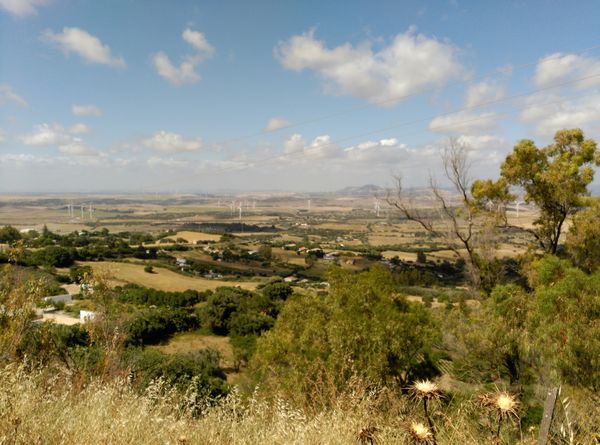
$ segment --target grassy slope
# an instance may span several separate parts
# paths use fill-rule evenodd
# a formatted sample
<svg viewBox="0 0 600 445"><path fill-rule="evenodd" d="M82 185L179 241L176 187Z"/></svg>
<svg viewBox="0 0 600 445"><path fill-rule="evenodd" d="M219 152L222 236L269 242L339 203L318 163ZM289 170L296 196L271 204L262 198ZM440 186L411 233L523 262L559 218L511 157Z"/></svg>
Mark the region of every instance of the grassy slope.
<svg viewBox="0 0 600 445"><path fill-rule="evenodd" d="M414 419L422 421L421 405L386 391L373 398L363 387L349 388L349 393L335 401L332 408L312 414L294 409L281 400L266 401L254 396L246 405L235 392L196 418L188 416L183 400L159 385L152 386L145 395L138 395L123 382L101 383L73 386L67 376L53 372L27 373L21 368L11 366L0 370L0 443L53 445L98 444L173 444L253 444L269 445L282 444L356 444L359 431L370 426L377 427L375 436L377 445L414 443L407 437L406 426ZM490 431L477 423L483 420L481 410L471 399L453 400L450 406L435 410L434 417L438 428L438 445L493 443ZM600 407L572 403L569 410L580 431L575 438L578 443L593 444L593 432L600 419ZM537 431L522 431L522 438L516 423L504 422L502 443L535 445ZM488 416L488 421L494 424L495 418Z"/></svg>

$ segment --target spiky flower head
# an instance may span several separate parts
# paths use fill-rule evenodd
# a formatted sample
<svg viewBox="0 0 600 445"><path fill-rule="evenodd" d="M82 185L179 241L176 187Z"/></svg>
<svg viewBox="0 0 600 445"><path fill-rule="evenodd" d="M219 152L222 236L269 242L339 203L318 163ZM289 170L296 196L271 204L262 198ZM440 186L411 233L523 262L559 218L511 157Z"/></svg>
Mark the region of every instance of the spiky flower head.
<svg viewBox="0 0 600 445"><path fill-rule="evenodd" d="M441 390L437 384L429 380L421 380L415 382L410 388L411 393L415 399L424 400L435 399L441 397Z"/></svg>
<svg viewBox="0 0 600 445"><path fill-rule="evenodd" d="M420 422L412 421L408 426L408 431L410 435L416 443L428 445L433 443L433 434L428 426Z"/></svg>
<svg viewBox="0 0 600 445"><path fill-rule="evenodd" d="M480 404L484 406L495 410L500 414L505 417L512 415L517 416L517 409L518 403L515 397L508 393L501 391L494 392L496 393L485 394L478 397Z"/></svg>

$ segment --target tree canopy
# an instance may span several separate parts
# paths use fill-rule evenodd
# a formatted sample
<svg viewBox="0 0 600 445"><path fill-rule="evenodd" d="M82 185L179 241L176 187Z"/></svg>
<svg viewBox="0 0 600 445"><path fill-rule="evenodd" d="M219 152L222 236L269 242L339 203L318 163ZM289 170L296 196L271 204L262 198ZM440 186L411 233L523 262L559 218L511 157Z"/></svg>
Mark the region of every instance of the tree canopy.
<svg viewBox="0 0 600 445"><path fill-rule="evenodd" d="M593 165L600 165L600 156L595 140L585 138L582 129L564 129L556 132L553 143L543 148L538 148L532 140L525 139L518 142L501 166L501 177L499 182L485 190L481 186L480 197L492 198L508 194L508 186L519 186L525 191L524 201L533 203L539 208L540 214L534 222L534 228L531 232L545 252L556 253L559 241L566 218L573 215L588 203L586 198L589 194L587 187L592 182L594 175Z"/></svg>

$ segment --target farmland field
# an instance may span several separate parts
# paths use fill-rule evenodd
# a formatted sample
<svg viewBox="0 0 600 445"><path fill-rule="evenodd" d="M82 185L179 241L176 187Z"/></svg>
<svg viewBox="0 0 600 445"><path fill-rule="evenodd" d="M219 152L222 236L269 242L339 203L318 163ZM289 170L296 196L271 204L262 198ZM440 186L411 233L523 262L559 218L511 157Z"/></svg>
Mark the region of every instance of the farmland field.
<svg viewBox="0 0 600 445"><path fill-rule="evenodd" d="M161 267L154 267L154 273L144 272L144 266L142 265L120 262L82 262L81 264L90 266L95 270L106 274L116 281L127 283L131 283L166 291L183 291L190 289L199 291L212 290L224 286L238 286L244 289L251 290L255 289L259 283L255 281L238 281L234 282L186 276Z"/></svg>

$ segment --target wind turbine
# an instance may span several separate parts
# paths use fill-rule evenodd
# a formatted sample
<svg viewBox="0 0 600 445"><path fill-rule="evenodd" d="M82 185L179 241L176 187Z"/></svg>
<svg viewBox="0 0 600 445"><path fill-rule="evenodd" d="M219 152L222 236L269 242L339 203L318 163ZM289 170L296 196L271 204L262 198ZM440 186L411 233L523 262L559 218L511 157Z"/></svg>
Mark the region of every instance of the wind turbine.
<svg viewBox="0 0 600 445"><path fill-rule="evenodd" d="M307 205L308 211L309 213L311 210L311 199L308 199Z"/></svg>
<svg viewBox="0 0 600 445"><path fill-rule="evenodd" d="M89 206L89 217L91 221L93 218L93 210L92 203L90 203Z"/></svg>
<svg viewBox="0 0 600 445"><path fill-rule="evenodd" d="M82 204L80 205L81 211L81 220L84 220L84 204Z"/></svg>
<svg viewBox="0 0 600 445"><path fill-rule="evenodd" d="M525 203L526 202L520 200L516 202L516 218L518 219L519 217L520 205Z"/></svg>
<svg viewBox="0 0 600 445"><path fill-rule="evenodd" d="M380 215L380 202L378 198L374 198L374 209L376 213L376 217L379 217Z"/></svg>
<svg viewBox="0 0 600 445"><path fill-rule="evenodd" d="M241 200L238 207L239 215L239 219L241 222L242 218L242 203Z"/></svg>

